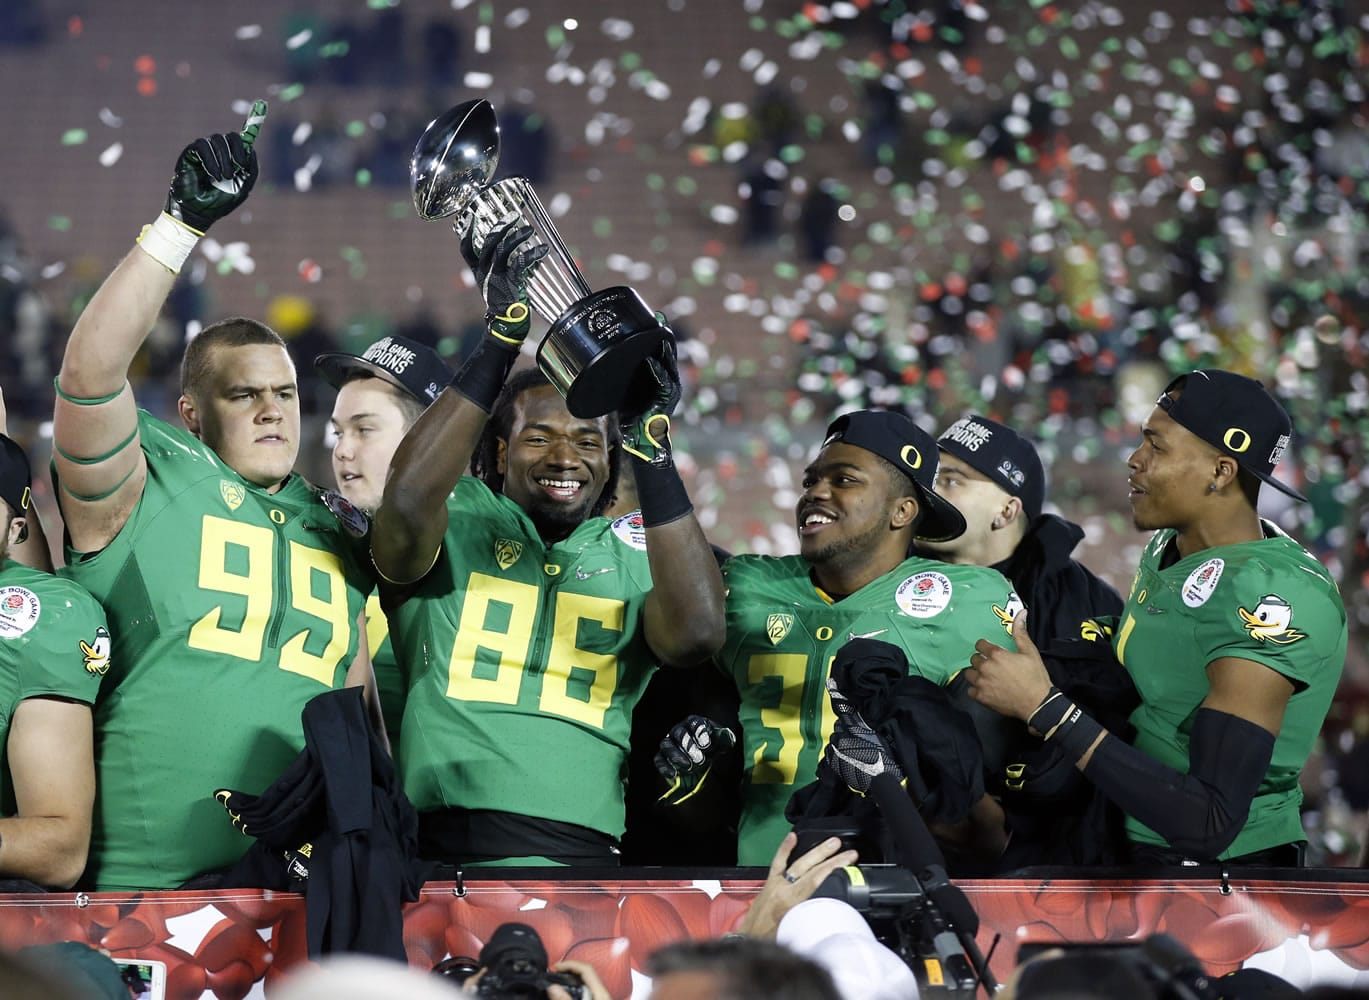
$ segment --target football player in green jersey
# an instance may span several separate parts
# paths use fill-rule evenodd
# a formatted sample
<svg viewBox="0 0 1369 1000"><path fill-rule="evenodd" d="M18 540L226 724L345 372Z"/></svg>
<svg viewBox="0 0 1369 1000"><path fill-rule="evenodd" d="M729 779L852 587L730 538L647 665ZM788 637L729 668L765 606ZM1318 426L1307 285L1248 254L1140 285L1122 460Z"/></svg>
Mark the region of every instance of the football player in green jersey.
<svg viewBox="0 0 1369 1000"><path fill-rule="evenodd" d="M539 370L506 379L531 324L524 284L546 248L529 242L531 228L504 226L477 251L468 234L461 246L488 304L487 334L450 385L415 423L397 450L373 529L371 548L399 660L409 682L399 758L406 792L420 813L420 850L425 858L462 863L616 863L616 840L623 831L623 787L631 712L657 662L684 668L706 660L722 642L722 581L671 456L668 420L680 393L672 337L636 372L641 403L631 412L594 419L575 417ZM611 501L621 452L637 485L640 510L611 521L599 515Z"/></svg>
<svg viewBox="0 0 1369 1000"><path fill-rule="evenodd" d="M830 425L822 449L805 471L796 511L800 555L787 557L735 556L725 564L727 637L717 662L740 690L745 769L738 860L743 865L767 864L790 827L784 811L794 789L811 782L836 720L825 687L835 652L853 638L875 638L895 644L907 654L911 672L944 686L952 683L978 638L1006 635L1001 615L1019 605L1008 581L992 568L944 563L908 554L914 536L946 541L965 530L960 511L933 490L938 454L935 441L903 414L866 409L841 416ZM727 745L725 736L697 717L693 725L677 726L663 743L658 766L667 777L697 786L711 746ZM1000 817L978 815L982 827L1001 827ZM977 808L993 810L987 799Z"/></svg>
<svg viewBox="0 0 1369 1000"><path fill-rule="evenodd" d="M94 599L74 583L13 561L12 550L26 530L30 509L30 468L22 448L0 432L0 741L6 766L0 777L0 879L25 880L58 890L71 887L84 869L90 837L95 782L91 709L109 665L110 643L104 613Z"/></svg>
<svg viewBox="0 0 1369 1000"><path fill-rule="evenodd" d="M371 674L356 624L374 579L352 534L364 532L364 519L325 505L327 497L292 471L299 448L300 418L294 366L279 335L255 321L236 317L210 326L191 339L182 361L179 428L137 409L127 373L182 267L201 235L245 200L258 174L254 144L266 106L258 101L241 132L196 139L178 157L164 210L96 292L69 338L56 384L53 469L69 542L64 573L87 588L105 608L113 645L112 666L95 713L97 794L87 885L110 890L169 888L237 861L250 843L225 820L213 793L222 786L261 792L304 746L300 712L308 699L335 686L365 683Z"/></svg>
<svg viewBox="0 0 1369 1000"><path fill-rule="evenodd" d="M335 352L318 355L313 363L325 380L339 391L329 421L334 441L331 457L336 486L344 498L370 516L379 507L390 462L401 438L425 408L451 380L452 372L432 348L403 336L387 336L369 345L361 355ZM398 748L405 689L389 636L388 622L380 606L379 593L372 593L366 603L367 643L386 732L392 751Z"/></svg>
<svg viewBox="0 0 1369 1000"><path fill-rule="evenodd" d="M1130 718L1138 733L1133 747L1109 733L1052 686L1020 619L1013 626L1020 651L1010 652L981 641L970 663L971 695L996 710L1027 722L1038 735L1067 749L1083 773L1128 814L1127 834L1135 860L1154 863L1298 864L1305 839L1300 821L1298 777L1313 745L1344 667L1347 643L1346 613L1335 583L1315 558L1256 512L1262 482L1302 501L1302 495L1273 476L1291 439L1292 425L1282 406L1255 379L1209 368L1172 380L1143 426L1142 442L1128 459L1130 500L1136 527L1156 531L1146 548L1113 639L1115 654L1133 677L1142 701Z"/></svg>

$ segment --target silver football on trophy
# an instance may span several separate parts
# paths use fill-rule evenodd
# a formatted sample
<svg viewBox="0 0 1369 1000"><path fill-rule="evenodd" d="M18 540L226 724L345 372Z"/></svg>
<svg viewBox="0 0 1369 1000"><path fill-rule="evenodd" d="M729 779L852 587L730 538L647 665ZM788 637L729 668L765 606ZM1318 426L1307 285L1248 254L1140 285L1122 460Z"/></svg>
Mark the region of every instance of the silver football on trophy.
<svg viewBox="0 0 1369 1000"><path fill-rule="evenodd" d="M499 154L499 126L491 103L483 99L460 103L430 123L416 145L410 165L414 205L421 218L432 220L455 216L453 227L459 236L469 231L476 249L483 247L490 234L515 219L534 231L528 242L548 246L548 252L529 276L527 290L530 305L550 326L537 351L537 362L577 418L594 418L617 410L633 390L636 370L670 334L633 288L617 286L595 292L590 289L527 178L514 176L491 185Z"/></svg>
<svg viewBox="0 0 1369 1000"><path fill-rule="evenodd" d="M424 220L433 221L464 212L468 203L492 178L496 170L500 149L500 131L492 106L485 99L458 104L430 123L415 147L410 163L411 188L416 212Z"/></svg>

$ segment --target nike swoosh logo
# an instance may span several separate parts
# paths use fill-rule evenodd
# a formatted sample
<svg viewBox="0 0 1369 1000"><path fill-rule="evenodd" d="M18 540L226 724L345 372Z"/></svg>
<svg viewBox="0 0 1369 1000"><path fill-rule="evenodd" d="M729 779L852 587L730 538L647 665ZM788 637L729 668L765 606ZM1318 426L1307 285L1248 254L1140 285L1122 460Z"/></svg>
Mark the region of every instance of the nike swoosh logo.
<svg viewBox="0 0 1369 1000"><path fill-rule="evenodd" d="M587 572L577 566L576 573L577 579L582 580L587 580L596 575L613 572L616 567L606 567L591 572Z"/></svg>
<svg viewBox="0 0 1369 1000"><path fill-rule="evenodd" d="M848 640L861 639L868 639L876 637L886 633L889 629L885 628L862 634L848 633Z"/></svg>

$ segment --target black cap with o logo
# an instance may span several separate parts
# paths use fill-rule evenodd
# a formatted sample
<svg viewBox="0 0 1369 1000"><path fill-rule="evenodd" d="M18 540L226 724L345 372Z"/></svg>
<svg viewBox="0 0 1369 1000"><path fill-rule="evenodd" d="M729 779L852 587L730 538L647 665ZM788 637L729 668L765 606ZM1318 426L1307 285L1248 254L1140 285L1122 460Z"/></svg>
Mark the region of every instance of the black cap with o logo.
<svg viewBox="0 0 1369 1000"><path fill-rule="evenodd" d="M867 450L888 461L911 479L917 491L922 517L917 529L917 537L933 542L946 541L959 537L965 530L966 524L959 510L933 490L939 455L936 441L904 414L883 410L860 410L837 417L827 429L824 446L839 441Z"/></svg>
<svg viewBox="0 0 1369 1000"><path fill-rule="evenodd" d="M1307 498L1290 486L1275 478L1272 473L1282 459L1291 439L1292 428L1291 419L1283 407L1260 382L1242 375L1218 369L1205 369L1179 376L1169 383L1157 403L1173 420L1204 441L1235 459L1239 465L1267 484L1304 503ZM1179 389L1178 397L1169 394Z"/></svg>

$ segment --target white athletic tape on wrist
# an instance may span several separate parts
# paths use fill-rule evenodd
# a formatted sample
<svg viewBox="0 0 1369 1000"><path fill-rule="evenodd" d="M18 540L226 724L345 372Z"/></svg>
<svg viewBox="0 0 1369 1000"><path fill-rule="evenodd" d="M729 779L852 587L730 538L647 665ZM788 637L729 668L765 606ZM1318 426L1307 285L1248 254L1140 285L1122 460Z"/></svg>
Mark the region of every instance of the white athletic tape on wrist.
<svg viewBox="0 0 1369 1000"><path fill-rule="evenodd" d="M184 263L203 234L184 224L164 212L151 224L144 227L137 240L138 245L150 256L173 273L179 273Z"/></svg>

